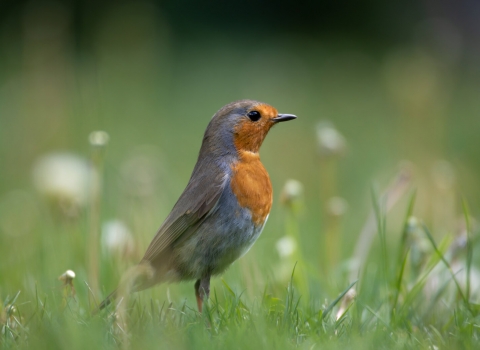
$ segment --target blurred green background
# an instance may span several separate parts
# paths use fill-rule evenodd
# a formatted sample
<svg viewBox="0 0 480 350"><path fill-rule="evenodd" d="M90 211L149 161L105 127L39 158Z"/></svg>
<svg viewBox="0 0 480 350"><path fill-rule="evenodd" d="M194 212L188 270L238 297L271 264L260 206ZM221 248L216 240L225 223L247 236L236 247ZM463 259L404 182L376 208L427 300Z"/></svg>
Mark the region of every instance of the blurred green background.
<svg viewBox="0 0 480 350"><path fill-rule="evenodd" d="M261 149L262 159L271 177L275 193L273 210L263 234L252 250L226 273L225 279L240 291L259 292L281 262L275 244L285 233L285 220L288 210L278 201L286 179L296 179L304 185L303 206L298 210L300 247L313 281L311 291L322 290L322 277L334 275L333 285L345 287L349 269L340 263L351 257L360 231L372 207L370 191L372 184L383 190L402 167L412 174L411 188L417 188L418 198L414 213L431 226L436 237L456 232L461 211L460 196L465 196L474 215L479 213L480 135L480 4L476 1L311 1L290 2L90 1L3 1L0 9L0 296L20 290L34 291L36 282L46 291L59 291L57 277L67 269L74 269L80 281L88 281L89 198L69 198L69 194L42 187L44 182L55 185L57 170L40 170L43 156L67 151L65 167L74 162L81 170L67 170L66 181L81 178L78 187L88 197L88 185L82 188L82 162L90 160L93 152L87 136L94 130L106 130L110 139L103 155L103 185L99 226L113 220L121 221L133 239L126 252L110 254L101 248L100 290L107 292L117 284L122 271L137 261L187 183L197 157L203 133L212 115L226 103L247 97L273 104L280 112L297 114L298 120L274 128ZM328 160L320 156L316 130L318 122L329 120L345 138L346 151ZM326 201L332 196L341 197L348 206L334 229L339 245L338 257L326 260ZM396 245L407 204L407 196L394 208L388 223L388 245ZM171 296L174 300L193 299L193 286L181 284Z"/></svg>

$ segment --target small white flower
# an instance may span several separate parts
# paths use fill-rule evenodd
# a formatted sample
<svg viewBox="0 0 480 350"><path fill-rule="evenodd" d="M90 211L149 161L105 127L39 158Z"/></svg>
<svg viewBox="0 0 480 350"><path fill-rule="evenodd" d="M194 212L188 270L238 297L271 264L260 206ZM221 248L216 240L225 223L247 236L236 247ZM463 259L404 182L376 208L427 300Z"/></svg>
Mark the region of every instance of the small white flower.
<svg viewBox="0 0 480 350"><path fill-rule="evenodd" d="M300 198L303 194L303 187L302 183L298 181L293 179L288 179L290 180L287 180L283 188L281 196L281 202L285 204L290 204Z"/></svg>
<svg viewBox="0 0 480 350"><path fill-rule="evenodd" d="M75 272L71 270L67 270L65 273L68 278L73 279L74 279L76 275L75 276Z"/></svg>
<svg viewBox="0 0 480 350"><path fill-rule="evenodd" d="M69 216L75 216L79 208L85 206L88 200L88 187L89 179L92 170L87 161L81 157L71 153L52 153L39 158L34 165L33 172L33 180L37 191L50 200L57 203L65 214Z"/></svg>
<svg viewBox="0 0 480 350"><path fill-rule="evenodd" d="M92 146L97 147L104 147L108 144L109 140L109 134L104 131L94 131L90 133L89 138L89 142Z"/></svg>
<svg viewBox="0 0 480 350"><path fill-rule="evenodd" d="M68 296L75 297L76 292L74 286L73 281L75 277L76 276L74 271L72 270L67 270L66 272L61 275L58 279L63 282L65 296L70 295Z"/></svg>
<svg viewBox="0 0 480 350"><path fill-rule="evenodd" d="M294 238L287 236L285 236L278 240L276 244L276 248L278 252L280 257L283 258L290 256L295 252L297 248L297 244Z"/></svg>
<svg viewBox="0 0 480 350"><path fill-rule="evenodd" d="M317 139L319 150L320 155L325 157L340 156L344 154L346 149L346 141L344 137L333 125L333 124L327 121L324 121L317 124Z"/></svg>
<svg viewBox="0 0 480 350"><path fill-rule="evenodd" d="M71 284L76 275L74 271L72 270L67 270L66 272L62 274L59 278L59 280L63 281L66 284Z"/></svg>
<svg viewBox="0 0 480 350"><path fill-rule="evenodd" d="M110 254L115 255L128 255L133 252L133 248L134 242L130 231L126 225L122 221L118 220L110 220L112 221L105 222L102 226L102 232L101 236L102 246L104 250Z"/></svg>

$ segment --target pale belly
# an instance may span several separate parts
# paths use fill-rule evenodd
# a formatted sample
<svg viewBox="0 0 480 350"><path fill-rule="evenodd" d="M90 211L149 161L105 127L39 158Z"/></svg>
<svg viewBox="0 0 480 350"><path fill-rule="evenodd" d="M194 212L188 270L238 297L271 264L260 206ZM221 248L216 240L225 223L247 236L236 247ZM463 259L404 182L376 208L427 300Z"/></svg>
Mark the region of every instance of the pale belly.
<svg viewBox="0 0 480 350"><path fill-rule="evenodd" d="M194 234L175 249L175 253L172 257L172 268L169 272L169 279L180 280L198 279L208 275L216 275L222 273L231 264L249 250L262 232L265 222L261 225L255 225L252 221L252 215L248 209L240 207L233 199L231 191L226 191L220 199L216 209L202 224Z"/></svg>

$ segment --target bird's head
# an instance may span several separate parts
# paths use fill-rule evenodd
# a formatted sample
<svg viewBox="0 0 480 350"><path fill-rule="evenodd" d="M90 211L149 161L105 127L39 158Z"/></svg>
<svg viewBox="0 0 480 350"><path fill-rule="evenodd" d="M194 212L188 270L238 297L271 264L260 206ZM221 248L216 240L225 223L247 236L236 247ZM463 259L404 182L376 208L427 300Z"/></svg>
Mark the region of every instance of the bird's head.
<svg viewBox="0 0 480 350"><path fill-rule="evenodd" d="M267 104L252 100L239 100L231 103L221 108L213 117L206 131L204 141L210 138L223 144L228 143L235 148L237 152L245 151L249 152L258 153L259 149L269 130L277 123L295 119L297 116L290 114L279 114L275 108Z"/></svg>

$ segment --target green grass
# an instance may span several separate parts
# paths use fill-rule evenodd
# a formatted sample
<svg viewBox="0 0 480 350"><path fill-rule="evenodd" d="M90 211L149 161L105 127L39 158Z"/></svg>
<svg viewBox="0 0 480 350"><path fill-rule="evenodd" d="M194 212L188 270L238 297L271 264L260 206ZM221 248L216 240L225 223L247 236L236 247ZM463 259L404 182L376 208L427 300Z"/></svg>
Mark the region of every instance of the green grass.
<svg viewBox="0 0 480 350"><path fill-rule="evenodd" d="M0 348L4 349L233 348L369 349L374 348L479 349L480 258L478 240L480 149L478 142L480 99L474 56L453 62L417 42L376 48L361 47L355 40L333 36L327 41L300 37L267 37L255 43L241 36L225 39L224 34L200 32L194 41L182 42L151 15L148 7L134 11L114 11L86 35L87 45L83 49L74 33L64 33L65 22L51 20L63 12L40 12L53 27L50 38L27 34L41 32L36 21L22 20L21 31L3 26L0 46L0 76ZM140 293L96 315L90 314L97 304L119 284L122 274L137 262L189 179L208 120L223 104L242 98L253 98L273 104L280 112L297 114L299 119L273 129L262 146L261 157L274 185L274 203L265 231L250 251L219 278L212 279L211 299L203 314L197 312L192 283L162 285ZM39 157L65 150L88 162L95 156L86 139L93 130L106 130L111 137L108 146L96 155L97 168L103 172L102 183L90 181L82 193L93 191L92 183L103 187L94 197L76 204L69 195L42 192L31 178ZM332 121L345 138L346 145L336 156L321 154L315 134L317 124L323 120ZM113 219L125 223L133 238L127 250L110 252L100 243L103 224ZM300 180L305 191L290 207L281 201L281 188L288 179ZM284 235L295 242L298 250L282 258L275 246ZM69 268L76 272L72 287L57 279ZM395 176L395 165L407 158L406 172ZM132 37L131 27L144 28L145 32ZM466 195L462 207L458 195ZM339 202L341 209L327 207Z"/></svg>
<svg viewBox="0 0 480 350"><path fill-rule="evenodd" d="M345 285L336 298L302 300L294 282L294 268L289 282L278 289L267 284L263 292L248 298L243 291L236 291L224 281L214 289L202 315L198 313L190 300L169 302L140 293L95 315L91 313L97 301L93 298L85 281L74 279L72 285L59 282L53 290L40 289L37 285L34 290L21 290L8 295L2 295L3 303L0 310L1 336L0 344L3 349L30 348L40 349L131 348L163 348L167 349L212 348L263 348L268 349L311 348L381 348L390 349L419 348L472 349L480 347L480 306L468 301L469 292L460 285L447 257L450 239L437 244L425 225L417 224L432 248L419 274L408 283L407 276L410 270L408 241L408 223L415 200L412 196L398 250L396 266L390 268L386 260L390 252L381 252L376 268L367 268L358 281ZM450 273L450 278L443 281L444 285L436 291L436 295L426 296L425 285L442 263ZM376 211L379 216L379 230L383 230L386 218L379 203ZM345 303L345 294L356 288L356 297ZM383 240L382 249L387 250L387 244ZM344 311L337 315L340 307Z"/></svg>

